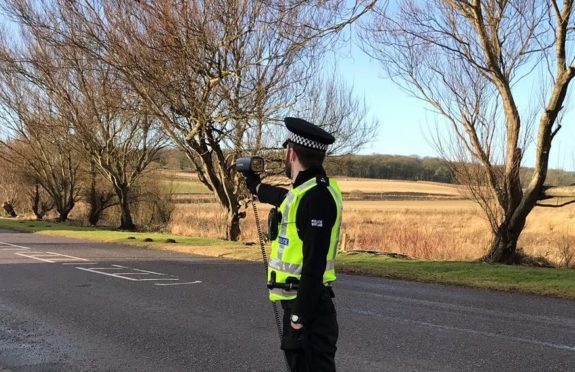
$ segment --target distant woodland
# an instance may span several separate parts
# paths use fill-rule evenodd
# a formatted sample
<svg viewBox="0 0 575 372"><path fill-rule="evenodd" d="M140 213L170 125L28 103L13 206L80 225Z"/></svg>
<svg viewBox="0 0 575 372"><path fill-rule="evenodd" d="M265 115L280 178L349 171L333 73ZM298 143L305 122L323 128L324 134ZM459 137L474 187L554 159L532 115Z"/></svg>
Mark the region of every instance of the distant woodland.
<svg viewBox="0 0 575 372"><path fill-rule="evenodd" d="M386 155L355 155L339 157L330 157L326 162L326 169L328 174L337 176L397 180L428 181L446 183L457 183L446 161L442 159L429 157ZM160 163L163 168L175 170L191 170L191 164L186 156L177 149L164 149L160 157ZM575 183L575 173L557 169L549 169L546 183L556 185L569 185ZM533 168L522 168L522 179L528 180Z"/></svg>

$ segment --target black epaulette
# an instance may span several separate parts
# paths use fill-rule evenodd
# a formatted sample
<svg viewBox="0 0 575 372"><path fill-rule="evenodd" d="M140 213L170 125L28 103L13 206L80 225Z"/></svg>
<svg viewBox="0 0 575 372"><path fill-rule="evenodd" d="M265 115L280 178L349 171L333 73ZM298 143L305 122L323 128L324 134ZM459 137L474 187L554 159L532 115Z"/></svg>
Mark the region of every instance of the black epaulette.
<svg viewBox="0 0 575 372"><path fill-rule="evenodd" d="M316 179L317 184L319 185L326 186L326 187L329 186L329 178L326 176L317 176Z"/></svg>

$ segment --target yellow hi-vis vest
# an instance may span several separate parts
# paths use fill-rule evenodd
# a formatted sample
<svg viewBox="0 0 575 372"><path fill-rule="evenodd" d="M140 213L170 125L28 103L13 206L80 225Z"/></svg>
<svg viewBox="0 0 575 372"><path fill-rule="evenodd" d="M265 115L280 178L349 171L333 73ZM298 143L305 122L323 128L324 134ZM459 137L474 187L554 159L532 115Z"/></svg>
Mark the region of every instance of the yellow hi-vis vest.
<svg viewBox="0 0 575 372"><path fill-rule="evenodd" d="M271 280L272 272L275 272L275 283L286 283L288 276L300 280L303 264L303 242L299 237L296 225L296 218L298 207L303 195L318 184L315 177L289 191L279 208L282 217L278 227L278 236L272 243L268 271L268 284ZM323 281L326 285L335 281L335 260L339 243L342 212L342 194L335 180L330 180L327 188L330 192L336 204L337 216L331 232L330 246L327 255L327 262L325 271L323 275ZM296 299L297 290L288 290L280 288L272 288L269 292L269 297L271 301ZM317 208L324 207L317 204Z"/></svg>

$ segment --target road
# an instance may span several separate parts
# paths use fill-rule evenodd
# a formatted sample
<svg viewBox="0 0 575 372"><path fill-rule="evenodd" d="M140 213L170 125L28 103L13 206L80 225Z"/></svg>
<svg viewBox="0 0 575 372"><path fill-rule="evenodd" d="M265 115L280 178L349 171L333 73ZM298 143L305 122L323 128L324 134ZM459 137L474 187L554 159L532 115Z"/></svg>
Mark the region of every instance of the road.
<svg viewBox="0 0 575 372"><path fill-rule="evenodd" d="M280 371L282 362L271 305L267 301L261 264L210 258L0 230L0 370L27 371ZM340 371L575 371L575 301L439 285L415 283L357 276L340 275L335 290L340 326L340 338L337 362Z"/></svg>

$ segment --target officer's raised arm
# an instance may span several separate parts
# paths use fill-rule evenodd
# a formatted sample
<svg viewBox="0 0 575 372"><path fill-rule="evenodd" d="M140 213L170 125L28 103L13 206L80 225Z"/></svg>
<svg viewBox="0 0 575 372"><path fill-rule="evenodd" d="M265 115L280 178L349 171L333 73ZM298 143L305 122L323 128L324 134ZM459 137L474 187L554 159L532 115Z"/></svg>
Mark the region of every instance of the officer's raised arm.
<svg viewBox="0 0 575 372"><path fill-rule="evenodd" d="M247 187L252 194L257 196L259 201L264 203L271 204L277 207L279 207L288 192L288 190L284 188L262 183L260 176L256 173L252 172L244 173Z"/></svg>

